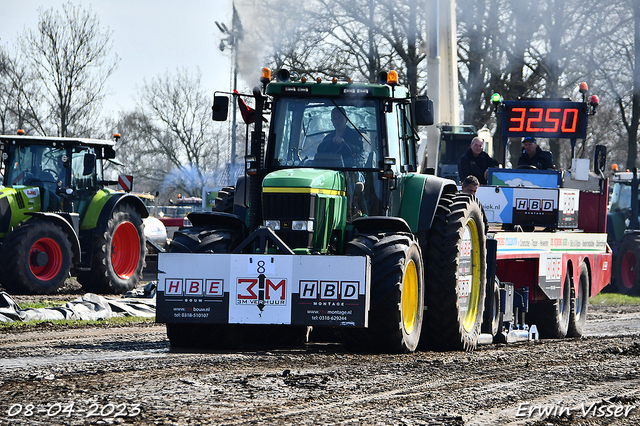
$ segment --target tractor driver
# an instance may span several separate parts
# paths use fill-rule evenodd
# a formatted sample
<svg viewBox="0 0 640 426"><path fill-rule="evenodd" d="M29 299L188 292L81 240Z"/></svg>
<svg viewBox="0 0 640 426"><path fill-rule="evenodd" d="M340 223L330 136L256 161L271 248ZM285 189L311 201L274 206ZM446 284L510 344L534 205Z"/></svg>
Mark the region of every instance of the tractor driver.
<svg viewBox="0 0 640 426"><path fill-rule="evenodd" d="M362 156L363 148L363 143L360 134L354 129L347 127L347 118L346 114L342 108L336 107L331 111L331 119L335 130L326 135L318 147L317 153L328 153L341 154L345 167L353 167L359 165L359 161Z"/></svg>

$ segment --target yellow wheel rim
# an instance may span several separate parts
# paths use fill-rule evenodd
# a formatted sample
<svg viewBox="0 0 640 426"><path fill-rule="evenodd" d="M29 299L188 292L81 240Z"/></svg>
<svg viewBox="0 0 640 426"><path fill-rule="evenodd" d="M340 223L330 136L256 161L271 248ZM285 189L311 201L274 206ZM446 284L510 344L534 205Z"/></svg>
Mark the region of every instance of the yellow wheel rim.
<svg viewBox="0 0 640 426"><path fill-rule="evenodd" d="M475 221L472 219L466 224L462 241L459 268L458 294L460 311L464 330L467 332L471 331L474 327L478 313L478 305L480 294L481 257L480 246L480 240L478 232L478 227Z"/></svg>
<svg viewBox="0 0 640 426"><path fill-rule="evenodd" d="M403 326L407 334L411 334L416 324L419 293L419 288L417 270L416 265L412 259L407 265L403 279L402 294L402 307L401 305Z"/></svg>

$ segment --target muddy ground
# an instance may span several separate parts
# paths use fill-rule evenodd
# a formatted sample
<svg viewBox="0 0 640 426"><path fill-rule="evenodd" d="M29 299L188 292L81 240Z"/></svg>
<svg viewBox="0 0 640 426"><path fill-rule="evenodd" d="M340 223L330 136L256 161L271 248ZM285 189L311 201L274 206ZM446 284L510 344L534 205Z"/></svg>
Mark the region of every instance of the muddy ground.
<svg viewBox="0 0 640 426"><path fill-rule="evenodd" d="M0 425L80 424L185 425L210 424L239 425L305 424L314 425L351 424L391 425L640 425L640 307L590 307L586 336L580 339L551 340L505 345L482 346L473 352L420 352L402 355L347 354L339 344L313 344L298 348L274 348L237 351L174 351L169 347L164 327L150 322L132 326L103 325L98 327L72 328L44 324L25 330L0 332Z"/></svg>

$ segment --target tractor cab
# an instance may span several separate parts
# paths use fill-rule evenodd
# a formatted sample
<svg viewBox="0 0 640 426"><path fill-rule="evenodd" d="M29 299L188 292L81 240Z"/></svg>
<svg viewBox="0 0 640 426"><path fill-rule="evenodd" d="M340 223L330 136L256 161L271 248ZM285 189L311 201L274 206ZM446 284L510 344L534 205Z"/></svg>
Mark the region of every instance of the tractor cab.
<svg viewBox="0 0 640 426"><path fill-rule="evenodd" d="M90 140L17 136L11 137L3 136L4 154L4 167L3 186L19 189L33 188L26 192L27 196L39 198L41 211L62 211L82 214L88 200L103 184L102 162L96 159L103 155L103 148L94 145Z"/></svg>

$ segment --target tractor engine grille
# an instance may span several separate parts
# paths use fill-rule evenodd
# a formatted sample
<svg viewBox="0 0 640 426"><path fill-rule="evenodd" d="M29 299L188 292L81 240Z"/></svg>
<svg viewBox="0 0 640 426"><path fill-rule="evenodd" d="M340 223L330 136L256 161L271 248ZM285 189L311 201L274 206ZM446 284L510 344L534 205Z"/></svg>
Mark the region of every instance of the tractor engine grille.
<svg viewBox="0 0 640 426"><path fill-rule="evenodd" d="M292 221L296 220L305 221L313 221L315 217L315 208L317 196L313 194L277 193L263 193L263 220L280 220L280 229L275 233L291 248L307 248L311 249L313 246L313 230L292 230Z"/></svg>

